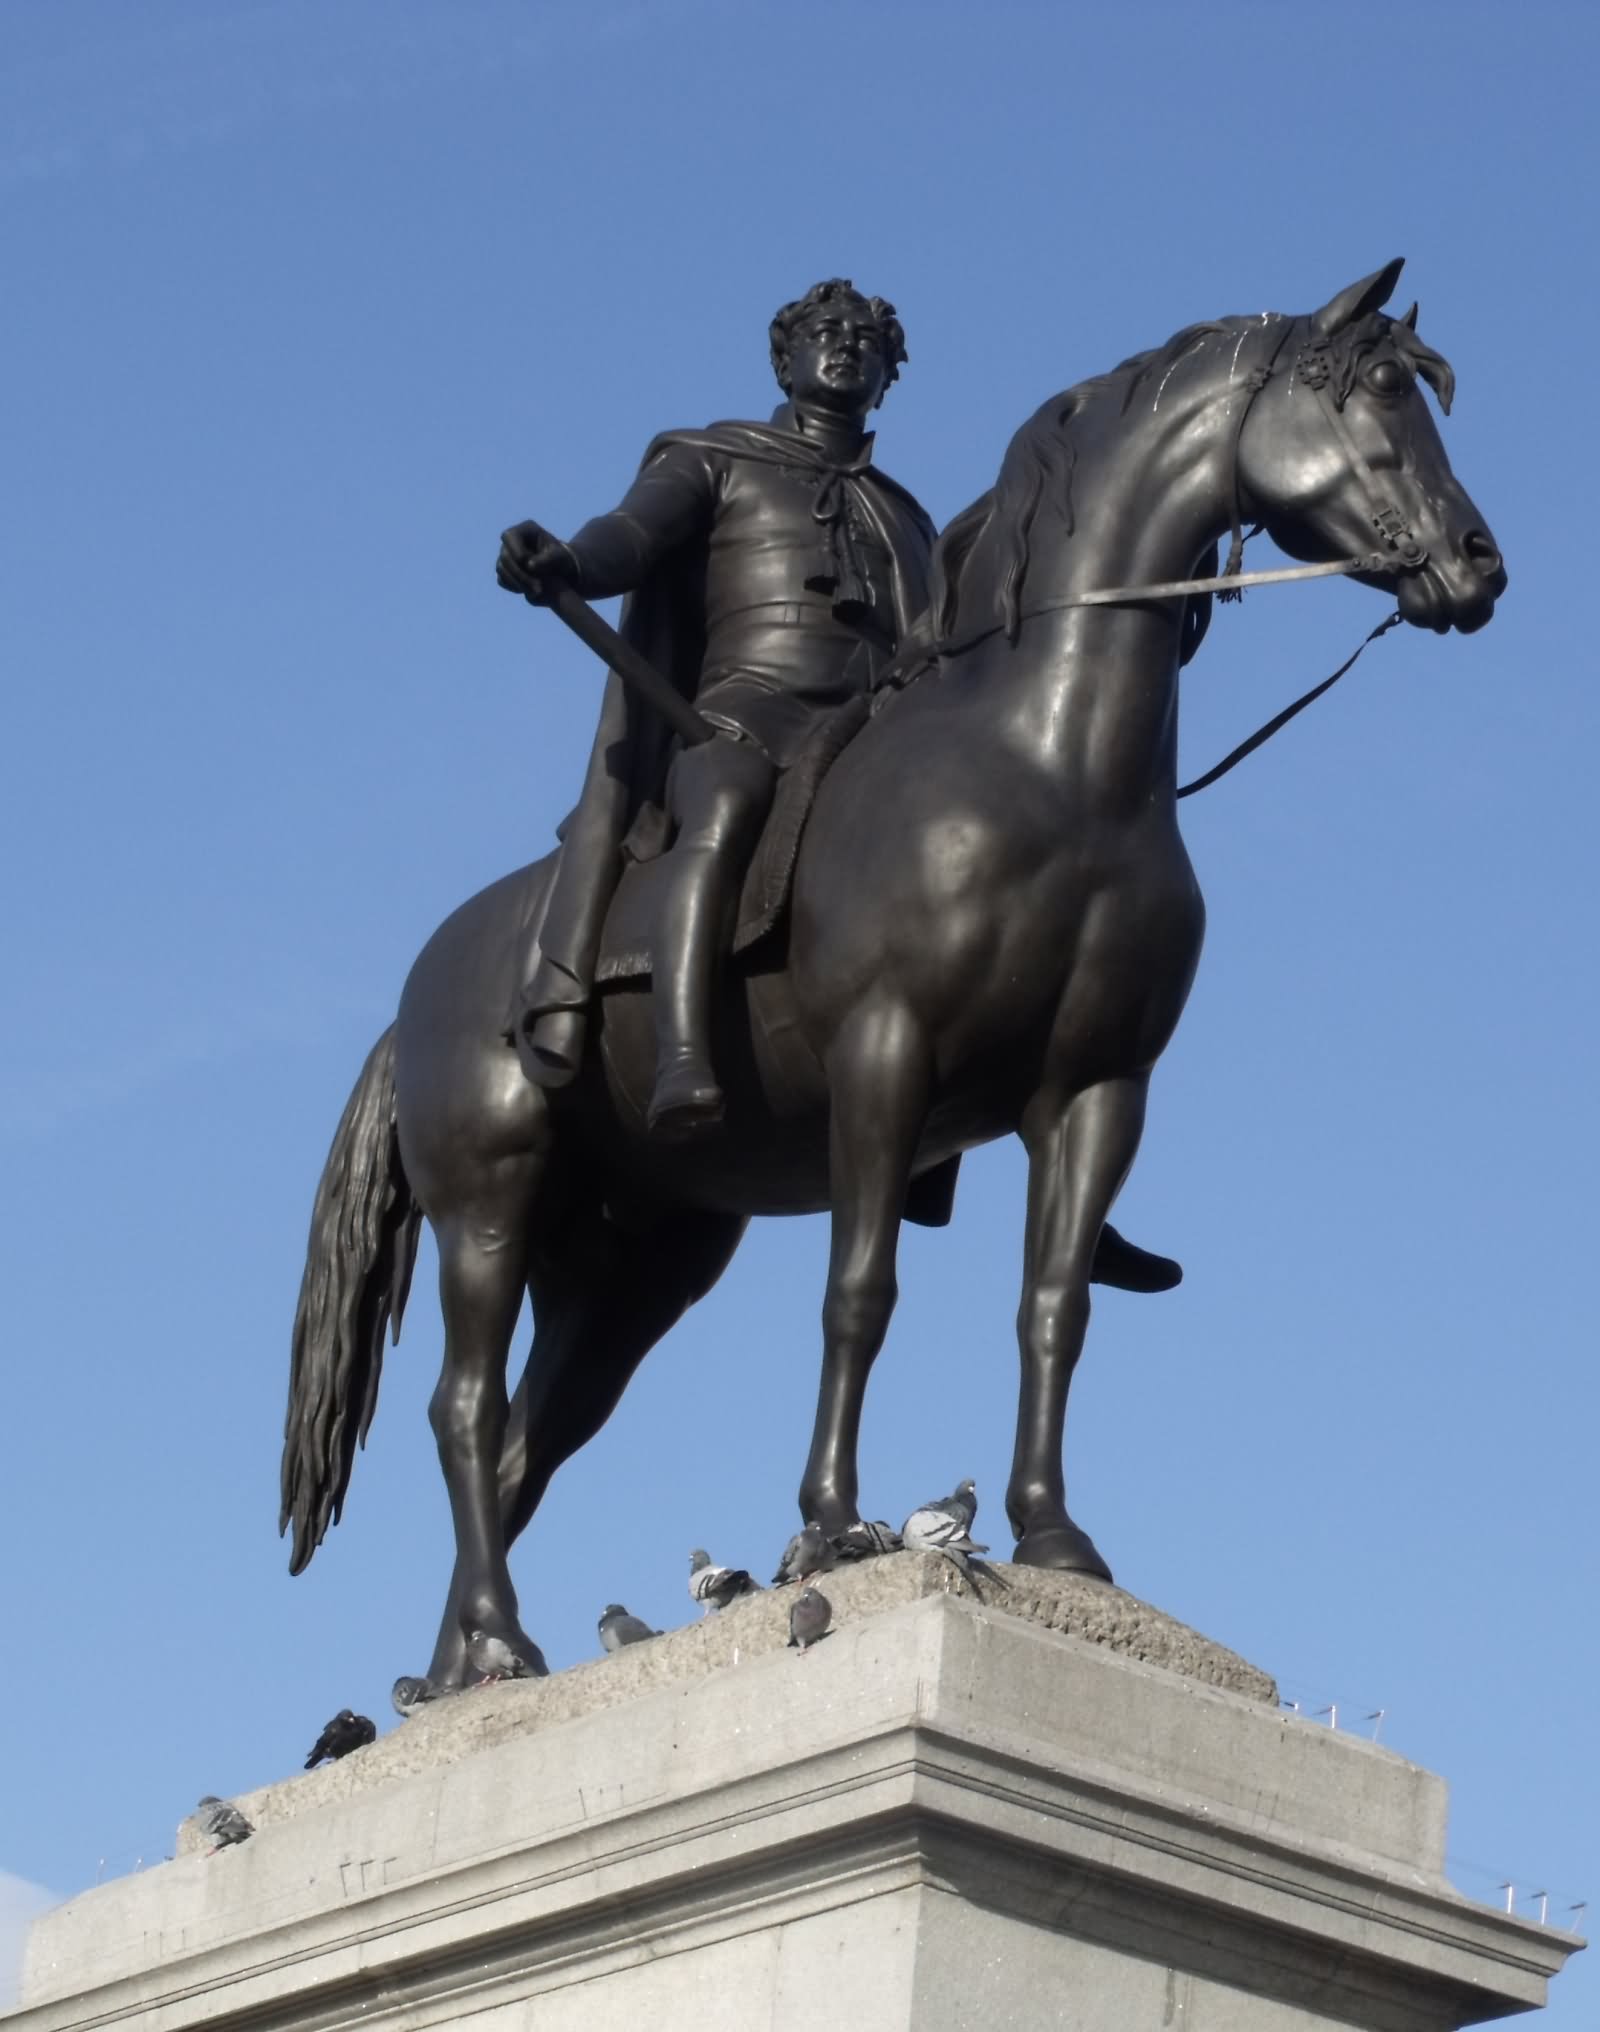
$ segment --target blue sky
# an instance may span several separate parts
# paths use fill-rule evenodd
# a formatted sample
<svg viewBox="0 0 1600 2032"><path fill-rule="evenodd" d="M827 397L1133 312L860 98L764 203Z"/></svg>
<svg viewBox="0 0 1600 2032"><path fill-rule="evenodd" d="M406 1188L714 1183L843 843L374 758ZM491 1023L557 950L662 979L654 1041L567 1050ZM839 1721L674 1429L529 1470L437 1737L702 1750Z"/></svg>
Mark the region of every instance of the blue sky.
<svg viewBox="0 0 1600 2032"><path fill-rule="evenodd" d="M1161 1069L1121 1225L1189 1265L1179 1294L1100 1301L1069 1422L1074 1505L1130 1588L1263 1664L1309 1709L1384 1710L1383 1740L1450 1778L1455 1880L1475 1895L1549 1890L1552 1916L1598 1889L1594 1731L1595 752L1599 746L1587 555L1595 463L1592 10L1352 2L1327 17L1271 6L599 4L11 1L0 108L8 347L0 651L7 695L0 1138L4 1142L8 1399L0 1439L11 1750L0 1773L0 1870L59 1896L163 1854L192 1799L285 1774L341 1704L385 1716L388 1681L426 1663L448 1563L445 1505L424 1413L441 1343L428 1256L344 1523L297 1582L273 1533L286 1352L312 1190L345 1095L421 941L458 899L543 848L577 785L599 673L555 625L493 589L496 532L526 514L567 530L618 495L655 429L769 408L765 321L818 276L842 272L900 305L912 358L880 417L879 456L944 521L988 485L1010 432L1044 397L1203 316L1312 306L1396 253L1461 389L1444 441L1506 552L1513 585L1491 629L1468 640L1391 634L1317 711L1184 813L1211 920L1195 995ZM645 1366L612 1426L559 1480L516 1562L526 1618L557 1664L589 1654L601 1604L685 1618L680 1542L758 1564L787 1536L814 1396L825 1229L813 1220L754 1231L723 1285ZM863 1463L869 1507L891 1517L969 1472L997 1529L1015 1396L1022 1164L1007 1146L968 1162L954 1228L906 1238L902 1305L869 1399ZM1261 593L1222 615L1185 683L1183 758L1191 775L1348 652L1384 609L1356 586ZM1598 1981L1581 1959L1556 1987L1550 2027L1592 2026Z"/></svg>

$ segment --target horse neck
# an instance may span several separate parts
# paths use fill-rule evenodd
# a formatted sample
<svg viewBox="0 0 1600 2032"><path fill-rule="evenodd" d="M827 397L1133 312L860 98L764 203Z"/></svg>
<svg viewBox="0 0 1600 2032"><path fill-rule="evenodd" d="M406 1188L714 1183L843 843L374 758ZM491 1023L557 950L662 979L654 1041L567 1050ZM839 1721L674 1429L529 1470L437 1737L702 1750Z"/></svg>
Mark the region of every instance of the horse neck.
<svg viewBox="0 0 1600 2032"><path fill-rule="evenodd" d="M1097 418L1075 441L1069 517L1065 501L1043 504L1032 535L1016 649L994 657L995 673L1011 692L1013 725L1046 762L1078 778L1094 760L1084 729L1106 721L1108 681L1116 684L1117 758L1139 790L1176 768L1176 690L1183 608L1180 600L1115 607L1073 607L1065 603L1088 592L1184 579L1230 521L1235 401L1245 399L1245 389L1223 387L1168 401L1155 389L1139 396L1128 413Z"/></svg>

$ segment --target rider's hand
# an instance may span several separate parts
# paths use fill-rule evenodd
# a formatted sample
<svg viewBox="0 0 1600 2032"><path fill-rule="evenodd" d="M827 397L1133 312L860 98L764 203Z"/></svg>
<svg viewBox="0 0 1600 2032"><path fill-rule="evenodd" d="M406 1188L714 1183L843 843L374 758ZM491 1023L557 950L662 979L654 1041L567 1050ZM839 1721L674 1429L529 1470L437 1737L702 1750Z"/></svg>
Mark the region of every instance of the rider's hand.
<svg viewBox="0 0 1600 2032"><path fill-rule="evenodd" d="M577 561L570 548L536 522L527 520L503 532L496 570L497 583L504 589L521 594L533 605L549 604L555 583L576 584L578 577Z"/></svg>

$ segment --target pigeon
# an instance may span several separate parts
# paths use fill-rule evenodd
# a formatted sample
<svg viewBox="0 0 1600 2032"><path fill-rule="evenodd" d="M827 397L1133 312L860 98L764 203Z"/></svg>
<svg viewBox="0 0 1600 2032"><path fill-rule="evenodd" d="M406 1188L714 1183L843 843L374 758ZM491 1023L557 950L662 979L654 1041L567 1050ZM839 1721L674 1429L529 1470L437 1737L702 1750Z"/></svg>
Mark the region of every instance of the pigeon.
<svg viewBox="0 0 1600 2032"><path fill-rule="evenodd" d="M245 1842L255 1831L252 1824L236 1807L214 1795L205 1795L199 1800L197 1810L202 1832L213 1844L211 1854L225 1847Z"/></svg>
<svg viewBox="0 0 1600 2032"><path fill-rule="evenodd" d="M599 1619L598 1630L602 1646L608 1654L613 1654L627 1646L651 1639L661 1634L641 1619L629 1613L623 1605L615 1603L608 1605Z"/></svg>
<svg viewBox="0 0 1600 2032"><path fill-rule="evenodd" d="M902 1549L901 1535L885 1522L859 1520L831 1540L839 1559L846 1561L857 1561Z"/></svg>
<svg viewBox="0 0 1600 2032"><path fill-rule="evenodd" d="M408 1718L424 1705L444 1697L448 1690L440 1687L426 1677L400 1676L394 1683L391 1693L391 1701L395 1710L403 1719Z"/></svg>
<svg viewBox="0 0 1600 2032"><path fill-rule="evenodd" d="M808 1586L802 1588L792 1604L789 1621L790 1625L789 1647L797 1647L803 1653L828 1633L831 1616L831 1604L817 1589Z"/></svg>
<svg viewBox="0 0 1600 2032"><path fill-rule="evenodd" d="M690 1553L690 1575L688 1586L692 1599L702 1604L705 1614L725 1608L732 1601L743 1595L760 1591L748 1571L715 1566L704 1549L698 1548Z"/></svg>
<svg viewBox="0 0 1600 2032"><path fill-rule="evenodd" d="M933 1501L916 1509L906 1521L902 1530L903 1543L907 1548L942 1553L963 1573L970 1575L969 1555L986 1553L989 1548L972 1540L970 1530L976 1514L977 1500L974 1482L967 1480L960 1484L951 1496Z"/></svg>
<svg viewBox="0 0 1600 2032"><path fill-rule="evenodd" d="M504 1679L522 1679L536 1676L534 1668L501 1637L475 1629L469 1635L466 1649L468 1661L478 1676L477 1684L485 1684Z"/></svg>
<svg viewBox="0 0 1600 2032"><path fill-rule="evenodd" d="M304 1769L311 1770L324 1760L337 1761L376 1740L377 1730L371 1719L347 1708L342 1710L324 1727L305 1763Z"/></svg>
<svg viewBox="0 0 1600 2032"><path fill-rule="evenodd" d="M789 1541L773 1581L775 1586L808 1579L812 1575L828 1571L836 1564L837 1555L833 1546L819 1525L809 1523Z"/></svg>

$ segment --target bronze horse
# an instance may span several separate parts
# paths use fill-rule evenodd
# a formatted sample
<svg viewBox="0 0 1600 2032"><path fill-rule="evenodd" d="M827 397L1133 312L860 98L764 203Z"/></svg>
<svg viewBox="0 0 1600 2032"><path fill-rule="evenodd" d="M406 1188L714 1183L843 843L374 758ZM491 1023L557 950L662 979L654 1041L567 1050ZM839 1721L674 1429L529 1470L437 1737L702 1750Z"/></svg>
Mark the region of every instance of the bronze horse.
<svg viewBox="0 0 1600 2032"><path fill-rule="evenodd" d="M799 1495L802 1515L835 1534L857 1518L857 1439L865 1385L894 1308L897 1237L910 1181L967 1148L1016 1132L1029 1153L1017 1444L1005 1502L1022 1561L1109 1576L1064 1501L1063 1440L1068 1386L1086 1334L1093 1250L1139 1144L1149 1076L1181 1014L1201 948L1204 908L1175 814L1178 676L1185 601L1139 590L1183 578L1246 515L1298 560L1365 559L1357 577L1395 595L1406 620L1441 632L1486 624L1507 581L1485 521L1452 474L1418 379L1448 408L1453 376L1405 321L1382 315L1398 261L1307 315L1204 323L1045 404L1013 438L995 487L942 537L933 617L942 654L871 719L822 780L795 870L786 965L728 971L718 1049L729 1098L725 1123L686 1145L649 1139L639 1110L655 1051L647 989L603 994L584 1075L557 1094L527 1081L503 1030L555 857L508 875L459 908L428 941L346 1107L318 1192L296 1328L283 1473L283 1512L298 1572L337 1516L375 1404L385 1327L398 1328L423 1215L437 1235L446 1352L430 1411L452 1506L457 1561L430 1676L451 1686L465 1679L464 1633L490 1631L545 1669L520 1623L506 1556L558 1466L601 1428L643 1355L724 1272L751 1214L833 1210L819 1412ZM508 1351L526 1288L537 1328L526 1372L507 1404ZM1121 588L1114 604L1073 604L1092 592Z"/></svg>

